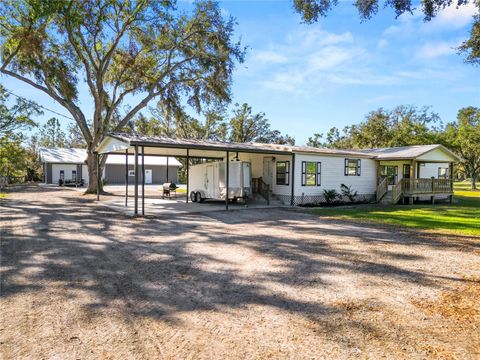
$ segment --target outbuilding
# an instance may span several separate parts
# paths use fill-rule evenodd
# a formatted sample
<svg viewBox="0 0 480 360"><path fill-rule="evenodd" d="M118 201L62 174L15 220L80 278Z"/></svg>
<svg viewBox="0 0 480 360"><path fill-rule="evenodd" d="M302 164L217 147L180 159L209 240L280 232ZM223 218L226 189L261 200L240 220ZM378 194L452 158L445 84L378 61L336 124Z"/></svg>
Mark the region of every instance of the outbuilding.
<svg viewBox="0 0 480 360"><path fill-rule="evenodd" d="M83 179L84 184L89 184L88 171L86 163L87 153L85 149L73 148L47 148L43 147L39 149L39 156L43 166L44 174L44 182L48 184L58 184L60 180L70 180L74 182ZM145 184L162 184L166 182L178 183L178 171L182 164L175 157L157 156L145 156ZM124 155L110 154L107 158L102 178L107 185L125 184L125 172L127 161L128 161L128 175L129 183L133 184L135 179L134 158L131 154L127 160Z"/></svg>

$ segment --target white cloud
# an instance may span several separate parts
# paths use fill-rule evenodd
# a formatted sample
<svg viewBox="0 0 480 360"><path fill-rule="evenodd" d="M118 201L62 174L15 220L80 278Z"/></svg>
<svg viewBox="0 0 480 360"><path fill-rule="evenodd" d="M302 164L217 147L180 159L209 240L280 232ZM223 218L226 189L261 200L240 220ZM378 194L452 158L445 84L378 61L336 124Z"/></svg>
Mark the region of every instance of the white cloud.
<svg viewBox="0 0 480 360"><path fill-rule="evenodd" d="M325 31L317 28L308 28L287 35L284 41L271 44L264 50L253 52L251 60L246 63L251 73L261 74L261 78L266 79L259 82L263 86L271 90L296 93L315 93L322 90L317 85L323 81L339 83L339 78L344 78L343 74L334 75L343 71L355 60L364 56L366 50L355 44L353 35L349 32L339 34Z"/></svg>
<svg viewBox="0 0 480 360"><path fill-rule="evenodd" d="M279 64L288 62L289 60L286 56L274 51L258 51L253 54L253 60L268 64L269 63Z"/></svg>
<svg viewBox="0 0 480 360"><path fill-rule="evenodd" d="M437 58L454 54L457 52L456 48L458 45L457 43L449 42L438 42L436 43L428 43L422 46L417 52L416 56L421 59L426 59L428 60Z"/></svg>
<svg viewBox="0 0 480 360"><path fill-rule="evenodd" d="M461 28L471 23L473 16L477 10L473 2L456 8L454 4L440 11L438 15L429 23L424 24L426 27L437 28L443 28L447 27L454 28Z"/></svg>
<svg viewBox="0 0 480 360"><path fill-rule="evenodd" d="M377 44L378 47L381 48L385 48L389 46L389 42L385 39L380 39Z"/></svg>

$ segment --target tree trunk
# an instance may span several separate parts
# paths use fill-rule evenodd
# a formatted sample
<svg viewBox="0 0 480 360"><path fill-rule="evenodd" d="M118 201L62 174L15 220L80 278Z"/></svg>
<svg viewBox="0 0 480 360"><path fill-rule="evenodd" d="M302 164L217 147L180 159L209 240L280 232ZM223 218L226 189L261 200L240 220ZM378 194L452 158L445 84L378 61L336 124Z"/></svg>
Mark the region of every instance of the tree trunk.
<svg viewBox="0 0 480 360"><path fill-rule="evenodd" d="M472 190L476 190L477 189L476 184L477 177L476 175L472 175Z"/></svg>
<svg viewBox="0 0 480 360"><path fill-rule="evenodd" d="M97 158L100 155L95 154L92 149L87 149L87 164L89 179L88 187L86 193L94 194L97 193L98 178L97 173ZM104 163L103 165L101 161L99 164L99 174L103 174ZM103 183L101 180L99 184L100 185L99 192L101 193L103 190Z"/></svg>

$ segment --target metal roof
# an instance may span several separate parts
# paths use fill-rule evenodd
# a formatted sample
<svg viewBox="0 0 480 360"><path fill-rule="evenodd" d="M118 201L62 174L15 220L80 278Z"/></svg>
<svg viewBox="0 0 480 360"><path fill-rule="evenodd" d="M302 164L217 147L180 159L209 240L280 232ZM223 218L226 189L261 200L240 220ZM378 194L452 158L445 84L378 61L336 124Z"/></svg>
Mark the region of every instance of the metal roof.
<svg viewBox="0 0 480 360"><path fill-rule="evenodd" d="M83 163L86 159L86 149L70 148L49 148L41 147L39 149L40 161L48 163L75 163L73 164Z"/></svg>
<svg viewBox="0 0 480 360"><path fill-rule="evenodd" d="M152 136L148 136L136 134L116 133L107 135L111 137L129 144L131 146L139 145L157 147L188 149L198 149L224 151L253 152L260 153L276 153L281 154L304 153L314 153L332 155L358 156L371 158L374 156L355 150L343 150L324 148L319 148L303 146L296 146L275 144L255 143L251 142L247 143L223 142L217 141L186 139L179 139L167 137Z"/></svg>
<svg viewBox="0 0 480 360"><path fill-rule="evenodd" d="M87 158L87 154L86 149L72 148L49 148L41 147L39 149L40 161L48 163L61 163L84 164ZM151 156L145 155L145 165L151 165L166 166L168 158L160 156ZM121 154L109 154L106 161L106 164L125 164L125 155ZM182 166L179 161L172 157L168 161L168 166ZM128 160L129 164L134 164L134 156L130 154ZM139 157L139 162L141 165L141 157Z"/></svg>
<svg viewBox="0 0 480 360"><path fill-rule="evenodd" d="M400 147L355 150L349 150L300 146L258 143L242 143L189 139L181 139L158 136L149 136L137 134L119 133L110 133L97 148L105 153L109 152L103 145L107 144L110 138L113 142L117 141L120 149L126 149L137 145L146 147L146 154L153 153L156 148L168 155L175 156L185 156L181 151L186 149L195 150L194 157L207 157L209 152L217 156L223 156L221 153L225 151L254 153L275 154L283 154L290 155L294 153L304 153L319 154L335 156L342 156L359 157L375 159L414 159L433 150L439 148L457 160L459 158L448 149L441 144L408 146ZM164 149L176 149L169 153ZM114 146L111 151L117 152Z"/></svg>
<svg viewBox="0 0 480 360"><path fill-rule="evenodd" d="M414 159L436 149L440 149L446 152L455 158L459 158L455 154L441 144L433 144L431 145L420 145L397 147L386 148L364 149L359 151L363 153L373 155L377 159Z"/></svg>

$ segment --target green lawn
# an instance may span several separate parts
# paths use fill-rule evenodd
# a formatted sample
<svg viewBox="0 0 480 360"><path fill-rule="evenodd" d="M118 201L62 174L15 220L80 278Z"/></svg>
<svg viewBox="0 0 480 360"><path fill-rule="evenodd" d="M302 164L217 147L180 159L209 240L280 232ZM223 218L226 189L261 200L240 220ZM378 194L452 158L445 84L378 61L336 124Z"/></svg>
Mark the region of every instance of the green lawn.
<svg viewBox="0 0 480 360"><path fill-rule="evenodd" d="M348 219L353 219L370 222L375 222L389 224L399 226L431 230L434 232L480 236L480 190L473 191L469 190L469 183L459 183L455 185L455 195L453 204L445 203L438 203L435 205L399 205L393 206L361 205L350 208L317 208L310 210L314 214L324 216L330 216Z"/></svg>
<svg viewBox="0 0 480 360"><path fill-rule="evenodd" d="M0 200L2 198L6 198L7 196L7 194L5 193L0 193Z"/></svg>

